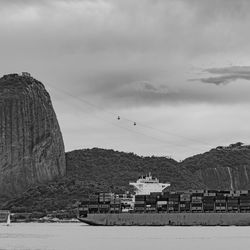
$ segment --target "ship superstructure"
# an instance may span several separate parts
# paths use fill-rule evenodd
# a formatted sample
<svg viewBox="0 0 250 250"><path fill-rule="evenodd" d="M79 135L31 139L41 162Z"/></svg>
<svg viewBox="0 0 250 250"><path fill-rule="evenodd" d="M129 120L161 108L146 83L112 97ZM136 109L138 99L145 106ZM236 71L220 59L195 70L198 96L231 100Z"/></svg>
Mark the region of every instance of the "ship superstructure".
<svg viewBox="0 0 250 250"><path fill-rule="evenodd" d="M150 193L161 192L165 189L165 188L170 186L170 183L160 183L158 179L153 177L152 176L150 172L149 174L145 176L141 176L136 182L130 182L129 184L133 186L134 186L136 195L150 195Z"/></svg>

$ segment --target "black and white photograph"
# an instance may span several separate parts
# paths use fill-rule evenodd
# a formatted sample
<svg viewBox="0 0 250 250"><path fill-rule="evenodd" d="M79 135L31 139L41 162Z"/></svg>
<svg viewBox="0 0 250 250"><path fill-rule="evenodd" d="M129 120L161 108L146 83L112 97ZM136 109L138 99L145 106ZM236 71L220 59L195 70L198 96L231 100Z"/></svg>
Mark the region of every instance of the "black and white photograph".
<svg viewBox="0 0 250 250"><path fill-rule="evenodd" d="M250 16L250 0L0 0L0 250L164 250L246 250L250 245Z"/></svg>

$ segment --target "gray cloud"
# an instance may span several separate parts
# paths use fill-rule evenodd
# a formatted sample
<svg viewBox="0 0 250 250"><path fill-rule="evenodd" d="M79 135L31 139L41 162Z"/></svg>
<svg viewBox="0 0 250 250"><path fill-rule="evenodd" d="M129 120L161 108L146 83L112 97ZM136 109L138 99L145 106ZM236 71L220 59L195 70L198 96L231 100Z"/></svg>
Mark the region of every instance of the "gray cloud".
<svg viewBox="0 0 250 250"><path fill-rule="evenodd" d="M31 71L38 79L57 85L58 89L63 88L67 89L74 94L98 102L107 101L110 106L127 106L127 100L132 105L159 105L163 103L194 103L206 101L211 103L224 101L229 102L228 95L233 102L242 101L234 90L226 95L210 88L187 83L187 77L184 72L193 64L204 63L212 57L215 61L225 57L225 55L241 56L242 50L246 55L250 50L249 41L250 35L247 31L250 22L250 18L247 14L250 10L250 2L242 0L238 1L228 0L213 1L197 0L145 0L139 1L129 0L125 1L113 0L45 0L38 1L27 0L1 1L0 14L2 18L0 23L1 41L0 52L1 56L0 67L4 73L15 71ZM239 78L239 72L202 79L203 82L226 83ZM239 79L247 79L246 74Z"/></svg>
<svg viewBox="0 0 250 250"><path fill-rule="evenodd" d="M160 85L158 86L154 85L149 82L144 82L140 83L145 91L150 92L157 93L166 94L170 91L168 91L168 87L164 85Z"/></svg>
<svg viewBox="0 0 250 250"><path fill-rule="evenodd" d="M0 35L0 68L3 73L29 71L36 78L44 83L51 91L52 98L65 139L67 149L96 145L109 147L118 138L114 147L131 152L131 143L135 152L144 147L139 153L148 154L155 152L165 154L165 148L147 140L136 136L136 141L141 141L141 146L134 142L135 135L129 136L117 129L114 139L114 129L109 127L109 122L105 130L102 120L94 120L93 112L84 103L78 102L78 98L86 99L91 103L101 107L99 116L104 116L102 110L107 109L136 120L148 122L153 126L174 131L188 137L192 134L193 139L200 133L200 141L205 136L213 143L224 144L225 141L231 143L232 134L237 141L246 141L238 138L240 126L246 126L243 135L249 134L248 117L241 111L249 109L250 95L250 84L228 84L222 88L217 88L214 84L228 83L234 80L249 80L248 68L217 68L213 65L227 65L228 60L235 64L249 64L250 44L250 33L248 32L250 23L250 0L102 0L1 0L0 5ZM192 66L208 69L199 80L213 84L200 84L186 80L197 76L189 73ZM185 143L184 151L190 150L189 145ZM65 90L72 95L63 94L60 90ZM227 120L222 117L228 111ZM170 147L173 152L178 151L175 147ZM229 131L222 135L226 127ZM232 122L239 122L233 127ZM56 88L49 88L50 84ZM99 134L103 139L99 140Z"/></svg>
<svg viewBox="0 0 250 250"><path fill-rule="evenodd" d="M204 72L207 73L219 75L219 76L213 77L209 77L197 79L194 80L199 80L204 83L209 83L217 85L226 84L233 82L237 80L250 80L250 66L232 66L228 67L218 68L213 68L205 69Z"/></svg>

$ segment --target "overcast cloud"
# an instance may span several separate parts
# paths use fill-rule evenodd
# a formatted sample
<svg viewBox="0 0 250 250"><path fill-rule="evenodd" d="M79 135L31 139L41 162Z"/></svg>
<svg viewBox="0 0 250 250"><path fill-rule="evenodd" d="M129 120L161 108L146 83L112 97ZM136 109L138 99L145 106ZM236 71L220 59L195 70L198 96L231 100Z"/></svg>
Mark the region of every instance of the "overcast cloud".
<svg viewBox="0 0 250 250"><path fill-rule="evenodd" d="M144 154L169 155L181 159L188 155L201 152L219 144L232 143L236 140L249 142L247 135L250 131L241 128L242 124L249 124L250 120L245 114L243 108L249 109L250 103L250 43L250 35L248 31L250 23L250 1L245 0L125 0L12 0L0 1L0 35L0 66L2 74L13 72L29 71L36 78L43 82L51 94L64 137L67 150L96 146L112 148ZM114 117L107 116L105 112L124 115L129 119L157 129L143 132L139 126L137 132L127 123L117 125ZM159 138L172 143L163 148ZM155 132L160 129L171 133L163 135ZM158 139L152 140L138 134L142 133ZM131 133L132 137L128 139L126 129L133 129ZM71 122L76 113L78 122ZM225 118L220 115L224 111L229 116ZM211 119L217 123L215 127L211 125ZM182 137L169 136L172 132ZM103 121L112 122L104 127ZM88 105L79 99L84 100L94 105ZM193 139L206 143L194 143ZM185 122L177 117L186 117ZM216 130L221 132L219 139ZM137 138L135 142L131 143L132 138ZM75 123L81 124L80 129ZM195 149L190 148L191 143Z"/></svg>
<svg viewBox="0 0 250 250"><path fill-rule="evenodd" d="M218 85L222 84L226 84L231 82L235 82L237 80L245 80L249 81L250 79L250 66L230 66L232 67L214 68L210 68L203 71L209 73L219 76L213 77L209 77L205 78L195 79L197 82L197 80L206 83L210 83Z"/></svg>

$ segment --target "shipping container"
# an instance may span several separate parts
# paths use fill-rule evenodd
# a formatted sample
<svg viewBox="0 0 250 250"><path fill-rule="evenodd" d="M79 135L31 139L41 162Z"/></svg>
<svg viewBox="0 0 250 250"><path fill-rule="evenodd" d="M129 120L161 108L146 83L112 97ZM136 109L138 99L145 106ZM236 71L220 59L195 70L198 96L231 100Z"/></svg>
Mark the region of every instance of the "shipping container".
<svg viewBox="0 0 250 250"><path fill-rule="evenodd" d="M135 201L134 205L135 204L145 204L145 201L138 200L140 201Z"/></svg>
<svg viewBox="0 0 250 250"><path fill-rule="evenodd" d="M186 194L181 194L180 197L180 201L190 201L191 199L191 195L189 194L184 193Z"/></svg>
<svg viewBox="0 0 250 250"><path fill-rule="evenodd" d="M207 190L204 192L204 196L207 197L212 197L216 196L217 192L216 190Z"/></svg>
<svg viewBox="0 0 250 250"><path fill-rule="evenodd" d="M228 197L227 199L227 203L238 204L239 200L237 197Z"/></svg>
<svg viewBox="0 0 250 250"><path fill-rule="evenodd" d="M98 210L99 205L97 204L89 204L88 207L91 208L97 208Z"/></svg>
<svg viewBox="0 0 250 250"><path fill-rule="evenodd" d="M161 195L157 200L160 201L168 201L168 197L164 196Z"/></svg>
<svg viewBox="0 0 250 250"><path fill-rule="evenodd" d="M146 196L146 200L145 198L146 201L155 202L157 201L156 197L154 197Z"/></svg>
<svg viewBox="0 0 250 250"><path fill-rule="evenodd" d="M204 196L203 199L203 201L210 201L208 202L213 201L215 200L215 197L213 196Z"/></svg>
<svg viewBox="0 0 250 250"><path fill-rule="evenodd" d="M203 196L192 195L191 198L192 199L197 199L202 200L203 198Z"/></svg>
<svg viewBox="0 0 250 250"><path fill-rule="evenodd" d="M110 204L110 207L115 208L117 208L121 207L121 204Z"/></svg>
<svg viewBox="0 0 250 250"><path fill-rule="evenodd" d="M206 190L192 190L192 194L199 195L199 196L202 195L203 197L203 195L205 191Z"/></svg>
<svg viewBox="0 0 250 250"><path fill-rule="evenodd" d="M156 208L154 207L147 207L146 210L147 213L152 212L156 212Z"/></svg>
<svg viewBox="0 0 250 250"><path fill-rule="evenodd" d="M190 198L191 196L191 194L187 193L182 193L184 194L180 194L180 198Z"/></svg>
<svg viewBox="0 0 250 250"><path fill-rule="evenodd" d="M220 199L214 201L216 202L214 203L219 204L225 204L226 202L225 198L224 200Z"/></svg>
<svg viewBox="0 0 250 250"><path fill-rule="evenodd" d="M203 212L202 207L191 207L191 212L202 212L202 210Z"/></svg>
<svg viewBox="0 0 250 250"><path fill-rule="evenodd" d="M230 212L238 212L239 208L239 206L237 205L227 205L227 211Z"/></svg>
<svg viewBox="0 0 250 250"><path fill-rule="evenodd" d="M215 206L215 210L218 211L225 211L226 210L226 206Z"/></svg>
<svg viewBox="0 0 250 250"><path fill-rule="evenodd" d="M170 205L176 205L180 203L177 201L168 201L167 203Z"/></svg>
<svg viewBox="0 0 250 250"><path fill-rule="evenodd" d="M93 194L89 196L89 200L94 201L96 200L97 202L99 197L100 196L96 195Z"/></svg>
<svg viewBox="0 0 250 250"><path fill-rule="evenodd" d="M169 197L168 200L169 201L175 202L179 202L179 197Z"/></svg>
<svg viewBox="0 0 250 250"><path fill-rule="evenodd" d="M135 207L134 210L136 212L140 212L141 213L145 211L145 208L143 207Z"/></svg>
<svg viewBox="0 0 250 250"><path fill-rule="evenodd" d="M99 204L99 208L109 208L111 206L108 204Z"/></svg>
<svg viewBox="0 0 250 250"><path fill-rule="evenodd" d="M121 209L119 208L112 208L111 206L110 211L112 213L120 213L121 211Z"/></svg>
<svg viewBox="0 0 250 250"><path fill-rule="evenodd" d="M174 203L176 204L168 204L168 211L171 212L179 212L179 203Z"/></svg>
<svg viewBox="0 0 250 250"><path fill-rule="evenodd" d="M192 200L191 203L194 204L202 204L202 200Z"/></svg>
<svg viewBox="0 0 250 250"><path fill-rule="evenodd" d="M111 200L110 204L121 204L121 200L116 200L118 199L114 200Z"/></svg>
<svg viewBox="0 0 250 250"><path fill-rule="evenodd" d="M134 207L145 207L145 204L134 204Z"/></svg>
<svg viewBox="0 0 250 250"><path fill-rule="evenodd" d="M250 202L240 202L240 206L250 206Z"/></svg>
<svg viewBox="0 0 250 250"><path fill-rule="evenodd" d="M81 205L87 205L91 202L88 200L82 200L81 203Z"/></svg>
<svg viewBox="0 0 250 250"><path fill-rule="evenodd" d="M179 207L180 205L180 211L183 212L189 212L190 210L190 206L191 206L190 202L180 202Z"/></svg>
<svg viewBox="0 0 250 250"><path fill-rule="evenodd" d="M159 207L157 207L158 212L167 212L168 210L168 209L167 205L163 205Z"/></svg>
<svg viewBox="0 0 250 250"><path fill-rule="evenodd" d="M239 199L242 200L250 200L250 196L248 195L243 195L245 196L242 195L241 194Z"/></svg>
<svg viewBox="0 0 250 250"><path fill-rule="evenodd" d="M99 209L97 208L89 208L88 213L98 213L99 211Z"/></svg>
<svg viewBox="0 0 250 250"><path fill-rule="evenodd" d="M158 198L163 194L160 192L152 192L151 191L150 196Z"/></svg>
<svg viewBox="0 0 250 250"><path fill-rule="evenodd" d="M105 206L99 205L99 212L102 213L108 213L110 210L110 206ZM105 205L107 204L102 204Z"/></svg>
<svg viewBox="0 0 250 250"><path fill-rule="evenodd" d="M191 206L194 207L202 207L203 204L201 203L191 203Z"/></svg>
<svg viewBox="0 0 250 250"><path fill-rule="evenodd" d="M202 212L203 210L203 204L201 203L191 203L190 208L191 211L194 212Z"/></svg>
<svg viewBox="0 0 250 250"><path fill-rule="evenodd" d="M203 204L203 211L206 212L213 212L214 210L214 204Z"/></svg>
<svg viewBox="0 0 250 250"><path fill-rule="evenodd" d="M243 195L241 194L245 195L243 194L247 195L248 194L248 190L236 190L235 193L237 195Z"/></svg>
<svg viewBox="0 0 250 250"><path fill-rule="evenodd" d="M135 197L135 201L144 201L145 199L145 195L136 195Z"/></svg>
<svg viewBox="0 0 250 250"><path fill-rule="evenodd" d="M167 192L163 192L161 196L164 197L169 197L170 196L170 192L168 190Z"/></svg>
<svg viewBox="0 0 250 250"><path fill-rule="evenodd" d="M157 201L157 206L167 205L167 201Z"/></svg>

